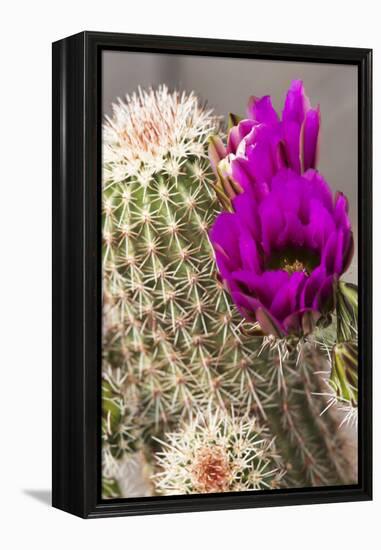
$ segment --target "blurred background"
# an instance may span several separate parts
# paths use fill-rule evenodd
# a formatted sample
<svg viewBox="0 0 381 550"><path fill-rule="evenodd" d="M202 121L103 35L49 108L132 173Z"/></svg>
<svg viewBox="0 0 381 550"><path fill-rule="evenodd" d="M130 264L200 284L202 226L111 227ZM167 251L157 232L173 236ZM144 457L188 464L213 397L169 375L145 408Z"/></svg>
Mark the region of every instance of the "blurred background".
<svg viewBox="0 0 381 550"><path fill-rule="evenodd" d="M357 66L243 59L216 57L159 54L110 51L103 51L103 114L112 116L112 103L139 88L155 87L164 82L171 89L193 91L199 96L200 100L226 119L229 112L244 115L249 96L271 95L275 107L280 113L291 79L302 79L312 106L320 105L322 120L319 169L332 188L345 193L350 201L350 212L356 245L355 256L349 271L344 275L346 280L357 284L357 235L358 145Z"/></svg>

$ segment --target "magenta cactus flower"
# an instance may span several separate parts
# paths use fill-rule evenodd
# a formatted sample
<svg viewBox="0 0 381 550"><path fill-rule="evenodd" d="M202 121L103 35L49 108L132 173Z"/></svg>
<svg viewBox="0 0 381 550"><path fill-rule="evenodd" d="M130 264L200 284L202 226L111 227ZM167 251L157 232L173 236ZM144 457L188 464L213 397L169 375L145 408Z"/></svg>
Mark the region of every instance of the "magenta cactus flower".
<svg viewBox="0 0 381 550"><path fill-rule="evenodd" d="M300 335L310 333L318 320L332 310L336 281L349 266L353 250L353 239L348 212L348 201L342 193L338 193L335 198L326 182L317 171L310 169L302 176L290 169L281 169L276 175L266 181L266 193L257 193L254 186L232 199L233 212L224 212L219 214L210 232L211 241L215 250L217 264L220 274L241 314L249 321L258 323L264 333L282 337L292 334Z"/></svg>
<svg viewBox="0 0 381 550"><path fill-rule="evenodd" d="M294 79L287 94L281 119L273 108L270 96L260 98L252 97L249 101L247 113L249 117L241 120L232 114L233 126L230 128L226 147L218 136L210 139L209 154L211 163L217 176L216 191L225 209L231 209L231 200L238 194L249 188L253 190L258 199L268 192L268 182L281 168L290 168L299 175L310 169L316 167L320 124L320 115L319 108L311 108L309 99L305 94L302 81Z"/></svg>

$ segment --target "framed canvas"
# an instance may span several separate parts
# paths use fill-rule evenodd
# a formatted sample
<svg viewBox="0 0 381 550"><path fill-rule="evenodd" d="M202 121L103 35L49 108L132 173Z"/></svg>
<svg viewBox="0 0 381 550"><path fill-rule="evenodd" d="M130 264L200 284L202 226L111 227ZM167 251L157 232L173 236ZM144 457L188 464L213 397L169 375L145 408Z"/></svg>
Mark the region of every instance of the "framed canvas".
<svg viewBox="0 0 381 550"><path fill-rule="evenodd" d="M53 506L82 517L96 517L367 500L372 497L372 334L371 131L372 119L371 50L364 49L85 32L53 43Z"/></svg>

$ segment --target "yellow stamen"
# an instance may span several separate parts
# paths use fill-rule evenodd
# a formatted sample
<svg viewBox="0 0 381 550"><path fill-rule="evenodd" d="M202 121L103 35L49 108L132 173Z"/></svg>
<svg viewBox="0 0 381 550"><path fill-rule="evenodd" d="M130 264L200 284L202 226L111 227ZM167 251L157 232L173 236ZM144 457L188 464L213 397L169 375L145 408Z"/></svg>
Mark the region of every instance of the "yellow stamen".
<svg viewBox="0 0 381 550"><path fill-rule="evenodd" d="M303 263L297 259L292 263L288 263L290 262L286 259L283 259L282 265L282 269L290 274L297 272L307 272L307 270Z"/></svg>

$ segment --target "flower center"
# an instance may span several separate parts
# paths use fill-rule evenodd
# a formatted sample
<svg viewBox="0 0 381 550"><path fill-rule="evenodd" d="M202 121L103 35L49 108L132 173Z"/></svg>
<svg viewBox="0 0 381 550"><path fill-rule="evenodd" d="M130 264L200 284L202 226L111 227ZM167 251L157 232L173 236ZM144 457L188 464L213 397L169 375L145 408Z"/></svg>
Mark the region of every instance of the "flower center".
<svg viewBox="0 0 381 550"><path fill-rule="evenodd" d="M302 261L296 260L292 263L288 263L288 261L285 257L283 260L283 264L282 269L290 274L294 273L295 272L306 272L306 269Z"/></svg>
<svg viewBox="0 0 381 550"><path fill-rule="evenodd" d="M297 272L302 272L308 275L319 265L319 256L315 252L308 250L289 247L283 250L274 252L271 256L266 264L266 269L273 270L283 270L290 274Z"/></svg>

